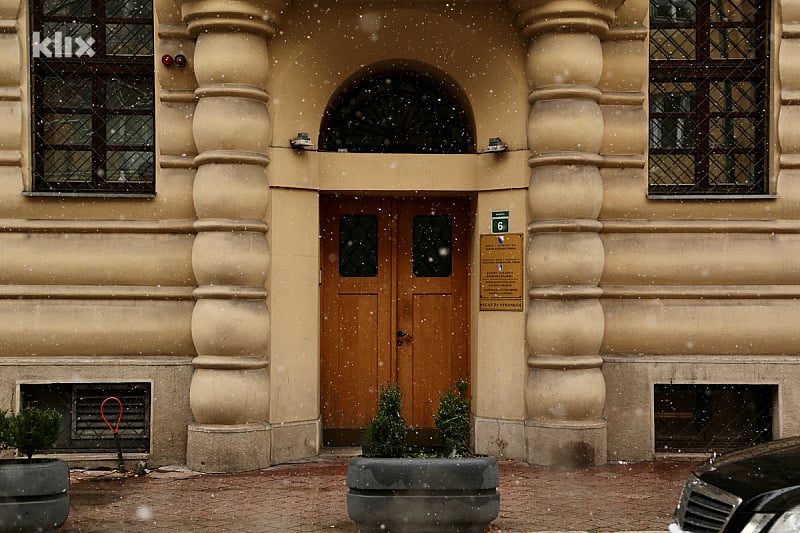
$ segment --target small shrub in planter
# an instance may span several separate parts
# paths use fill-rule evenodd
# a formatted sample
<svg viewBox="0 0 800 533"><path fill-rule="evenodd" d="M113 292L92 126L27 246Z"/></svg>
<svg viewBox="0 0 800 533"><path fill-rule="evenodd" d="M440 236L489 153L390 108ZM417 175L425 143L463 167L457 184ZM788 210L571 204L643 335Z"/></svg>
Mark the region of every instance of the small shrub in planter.
<svg viewBox="0 0 800 533"><path fill-rule="evenodd" d="M459 379L455 384L451 385L449 389L441 393L439 409L435 417L435 423L439 432L443 455L454 457L461 457L469 455L470 425L470 418L471 400L467 395L469 384L465 379Z"/></svg>
<svg viewBox="0 0 800 533"><path fill-rule="evenodd" d="M35 451L48 449L52 447L57 439L61 421L61 415L56 411L52 409L43 410L35 407L28 407L23 409L16 415L8 415L2 411L2 422L0 422L0 446L7 448L16 448L19 453L27 457L29 463L32 462L32 457Z"/></svg>
<svg viewBox="0 0 800 533"><path fill-rule="evenodd" d="M356 523L360 532L424 533L429 532L483 532L498 515L500 498L496 490L499 484L497 463L493 457L476 457L469 453L470 417L470 400L467 396L468 382L461 379L441 394L440 408L435 418L442 444L441 453L436 456L421 457L410 452L405 445L405 422L400 413L400 387L388 385L381 389L377 414L367 429L368 452L351 460L348 467L347 481L349 488L347 499L348 513Z"/></svg>
<svg viewBox="0 0 800 533"><path fill-rule="evenodd" d="M54 459L32 459L35 451L51 448L57 437L61 422L61 415L53 410L42 410L35 407L26 407L16 415L7 415L5 411L0 411L0 449L14 448L26 458L0 460L0 531L11 532L55 531L66 521L69 511L69 468L65 461Z"/></svg>
<svg viewBox="0 0 800 533"><path fill-rule="evenodd" d="M406 453L406 433L407 429L405 421L401 414L401 392L398 385L387 384L380 390L377 413L366 429L366 445L365 455L372 457L399 457Z"/></svg>

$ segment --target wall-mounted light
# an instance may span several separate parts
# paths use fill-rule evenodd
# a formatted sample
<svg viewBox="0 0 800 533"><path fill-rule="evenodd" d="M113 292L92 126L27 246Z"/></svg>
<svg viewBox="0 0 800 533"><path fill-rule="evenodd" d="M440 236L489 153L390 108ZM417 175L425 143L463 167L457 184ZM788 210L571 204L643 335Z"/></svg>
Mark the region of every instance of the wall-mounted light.
<svg viewBox="0 0 800 533"><path fill-rule="evenodd" d="M304 132L299 132L295 138L290 140L291 146L297 148L304 148L314 146L310 139L309 134Z"/></svg>
<svg viewBox="0 0 800 533"><path fill-rule="evenodd" d="M489 139L489 143L487 148L487 152L503 152L507 150L508 146L507 144L503 142L501 138L497 137L493 137Z"/></svg>
<svg viewBox="0 0 800 533"><path fill-rule="evenodd" d="M163 65L167 67L174 65L180 68L185 67L188 63L187 58L182 54L178 54L173 57L172 55L164 54L161 59Z"/></svg>

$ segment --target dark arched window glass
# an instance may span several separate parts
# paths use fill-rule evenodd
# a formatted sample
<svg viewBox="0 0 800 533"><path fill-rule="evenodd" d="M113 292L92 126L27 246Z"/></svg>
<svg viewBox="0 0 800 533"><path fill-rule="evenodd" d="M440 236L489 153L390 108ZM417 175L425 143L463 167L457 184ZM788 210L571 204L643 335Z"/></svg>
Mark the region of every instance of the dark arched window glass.
<svg viewBox="0 0 800 533"><path fill-rule="evenodd" d="M423 74L408 72L384 72L359 79L344 90L329 105L324 118L320 134L320 151L343 151L361 153L418 153L447 154L468 153L474 150L474 135L469 115L455 96L440 82Z"/></svg>

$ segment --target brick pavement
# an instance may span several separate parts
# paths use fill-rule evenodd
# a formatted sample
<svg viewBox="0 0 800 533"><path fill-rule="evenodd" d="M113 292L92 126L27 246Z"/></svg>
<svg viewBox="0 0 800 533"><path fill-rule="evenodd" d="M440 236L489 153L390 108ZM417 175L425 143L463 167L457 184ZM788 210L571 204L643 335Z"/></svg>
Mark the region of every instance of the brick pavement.
<svg viewBox="0 0 800 533"><path fill-rule="evenodd" d="M71 513L61 533L134 532L156 531L189 532L315 532L320 531L355 532L355 527L348 517L345 502L347 457L322 457L308 463L276 466L262 471L235 475L203 475L181 470L161 469L139 478L114 472L73 471L71 489ZM561 470L500 461L501 512L492 526L492 532L515 533L538 531L588 531L593 532L644 531L665 531L683 482L694 463L684 462L653 462L611 465L581 470Z"/></svg>

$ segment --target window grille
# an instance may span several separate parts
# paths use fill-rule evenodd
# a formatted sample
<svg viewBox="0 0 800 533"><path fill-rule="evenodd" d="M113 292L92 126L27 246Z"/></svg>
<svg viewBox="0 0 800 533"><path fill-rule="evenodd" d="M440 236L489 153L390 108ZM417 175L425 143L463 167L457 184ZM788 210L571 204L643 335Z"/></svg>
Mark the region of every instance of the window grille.
<svg viewBox="0 0 800 533"><path fill-rule="evenodd" d="M689 195L694 194L766 194L768 166L768 109L769 8L767 0L650 0L649 170L649 194Z"/></svg>
<svg viewBox="0 0 800 533"><path fill-rule="evenodd" d="M22 406L35 405L39 407L56 409L62 416L62 428L53 451L64 452L116 452L116 446L113 434L103 420L100 411L103 400L110 396L118 397L123 405L123 413L119 428L119 438L122 449L127 452L148 452L150 448L151 388L150 383L52 383L48 384L22 384L21 389ZM117 402L108 402L105 407L106 418L115 427L119 411Z"/></svg>
<svg viewBox="0 0 800 533"><path fill-rule="evenodd" d="M152 2L148 0L36 0L30 6L32 29L31 48L34 156L33 161L33 191L38 192L124 194L153 194L155 190L154 75Z"/></svg>
<svg viewBox="0 0 800 533"><path fill-rule="evenodd" d="M411 153L456 154L474 152L475 144L474 126L467 110L443 83L423 74L409 71L393 71L374 74L358 80L344 90L332 103L326 111L320 133L320 151L371 153Z"/></svg>
<svg viewBox="0 0 800 533"><path fill-rule="evenodd" d="M773 404L778 388L773 385L715 385L666 384L654 386L655 453L702 453L721 452L773 440Z"/></svg>

